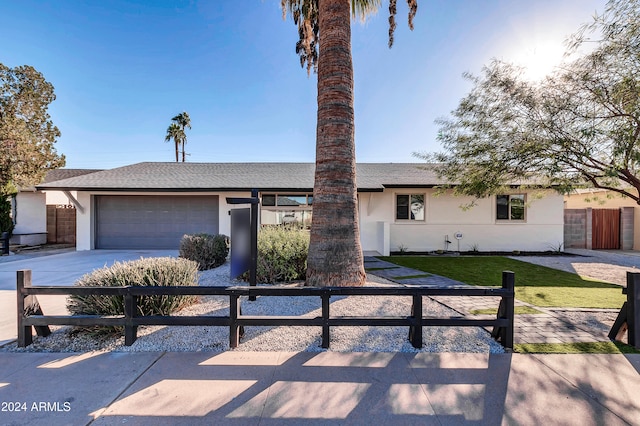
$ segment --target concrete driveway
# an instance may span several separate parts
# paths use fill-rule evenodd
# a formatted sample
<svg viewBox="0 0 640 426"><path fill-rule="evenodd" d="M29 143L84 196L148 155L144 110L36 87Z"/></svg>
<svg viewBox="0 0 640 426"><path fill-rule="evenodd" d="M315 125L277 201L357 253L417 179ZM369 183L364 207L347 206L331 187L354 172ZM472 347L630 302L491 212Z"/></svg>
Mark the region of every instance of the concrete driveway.
<svg viewBox="0 0 640 426"><path fill-rule="evenodd" d="M72 285L78 278L96 269L119 262L139 259L143 257L155 257L178 256L178 250L93 250L91 251L67 251L60 253L45 255L40 254L28 255L18 255L0 258L0 345L7 343L17 337L16 287L16 270L30 269L32 273L32 282L34 286ZM66 314L66 296L40 296L39 300L45 314L50 315Z"/></svg>

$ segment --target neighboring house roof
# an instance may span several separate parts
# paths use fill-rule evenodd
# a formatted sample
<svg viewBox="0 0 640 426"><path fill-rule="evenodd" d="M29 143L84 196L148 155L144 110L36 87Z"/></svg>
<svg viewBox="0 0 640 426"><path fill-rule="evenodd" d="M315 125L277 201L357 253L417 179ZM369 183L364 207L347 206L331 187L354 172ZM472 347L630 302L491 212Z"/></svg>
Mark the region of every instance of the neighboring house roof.
<svg viewBox="0 0 640 426"><path fill-rule="evenodd" d="M98 172L103 170L100 169L54 169L47 172L44 179L41 184L45 184L56 181L69 178L88 174ZM32 192L36 191L36 187L32 186L27 186L29 187L20 188L20 192Z"/></svg>
<svg viewBox="0 0 640 426"><path fill-rule="evenodd" d="M55 169L47 172L44 181L41 183L48 183L73 177L80 176L93 173L102 171L102 169Z"/></svg>
<svg viewBox="0 0 640 426"><path fill-rule="evenodd" d="M313 188L315 163L166 163L144 162L113 169L106 170L37 185L38 190L115 191L147 191L151 192L170 191L226 191L258 189L262 191L311 191ZM429 187L444 183L423 163L363 163L357 165L357 182L359 191L380 191L385 187Z"/></svg>

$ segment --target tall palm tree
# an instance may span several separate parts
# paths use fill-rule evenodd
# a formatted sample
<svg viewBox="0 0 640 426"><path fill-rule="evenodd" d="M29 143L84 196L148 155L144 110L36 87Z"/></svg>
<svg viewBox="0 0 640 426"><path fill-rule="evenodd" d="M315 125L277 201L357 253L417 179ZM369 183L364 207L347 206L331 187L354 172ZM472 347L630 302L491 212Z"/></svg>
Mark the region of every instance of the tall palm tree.
<svg viewBox="0 0 640 426"><path fill-rule="evenodd" d="M187 112L183 112L172 118L172 122L176 124L181 128L182 132L182 137L181 141L182 149L182 162L185 162L185 158L186 152L185 154L186 135L185 130L187 127L191 130L191 121L189 116Z"/></svg>
<svg viewBox="0 0 640 426"><path fill-rule="evenodd" d="M353 67L351 49L351 15L363 18L378 9L382 0L281 0L283 15L290 14L298 28L300 39L295 46L302 65L306 64L308 73L312 68L318 72L316 155L313 212L306 284L312 286L362 286L366 278L360 241L357 202L356 167L354 133ZM393 44L397 0L389 0L389 47ZM407 0L409 7L409 23L410 29L417 9L417 0Z"/></svg>
<svg viewBox="0 0 640 426"><path fill-rule="evenodd" d="M186 137L181 127L176 123L171 123L169 127L167 128L167 132L165 138L165 142L168 142L173 139L175 144L175 152L176 162L180 161L179 160L179 147L183 142Z"/></svg>

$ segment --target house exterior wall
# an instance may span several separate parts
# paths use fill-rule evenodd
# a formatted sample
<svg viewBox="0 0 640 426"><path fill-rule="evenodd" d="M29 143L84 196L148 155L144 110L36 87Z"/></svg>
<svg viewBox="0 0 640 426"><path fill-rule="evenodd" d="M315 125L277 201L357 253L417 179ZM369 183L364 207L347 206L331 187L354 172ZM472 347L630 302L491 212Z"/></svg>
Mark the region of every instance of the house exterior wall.
<svg viewBox="0 0 640 426"><path fill-rule="evenodd" d="M385 255L392 251L398 251L401 245L408 251L431 251L445 249L445 235L451 242L447 249L466 251L476 248L481 251L543 251L557 247L563 240L563 198L549 191L543 198L528 202L526 209L526 220L522 222L502 223L496 220L496 198L492 197L475 201L477 205L469 209L461 209L461 205L468 204L473 199L448 195L437 195L433 189L400 188L396 189L386 189L382 192L371 192L359 193L358 198L361 244L364 251L375 252ZM144 195L143 193L127 192L79 192L77 198L81 207L77 212L77 250L90 250L95 248L95 211L93 203L93 195ZM395 219L396 194L425 194L425 221L399 221ZM230 209L248 207L249 205L231 205L226 202L227 197L251 197L249 192L184 193L165 192L156 195L219 195L219 232L230 237ZM455 233L462 233L462 240L455 239Z"/></svg>
<svg viewBox="0 0 640 426"><path fill-rule="evenodd" d="M92 204L92 194L88 192L79 192L76 198L81 208L77 208L76 217L76 251L90 250L94 248L94 223L93 219L94 213L94 207Z"/></svg>
<svg viewBox="0 0 640 426"><path fill-rule="evenodd" d="M50 191L45 191L46 199L46 205L62 205L64 206L69 205L73 205L72 200L62 191L54 191L48 190ZM77 191L69 191L70 195L76 199L77 199Z"/></svg>
<svg viewBox="0 0 640 426"><path fill-rule="evenodd" d="M474 199L462 197L455 197L449 194L438 195L433 189L400 188L388 189L381 193L367 193L359 195L362 250L380 252L380 234L385 229L380 227L380 223L388 223L389 243L390 252L403 250L421 252L440 250L467 251L475 248L481 251L543 251L555 249L563 242L563 198L553 192L547 192L541 199L527 200L525 221L508 222L496 220L496 197L490 197L476 201L476 206L464 210L461 205L469 204ZM395 220L395 202L397 194L425 194L425 217L423 221ZM457 233L463 234L460 240L454 238ZM446 246L445 238L452 242Z"/></svg>

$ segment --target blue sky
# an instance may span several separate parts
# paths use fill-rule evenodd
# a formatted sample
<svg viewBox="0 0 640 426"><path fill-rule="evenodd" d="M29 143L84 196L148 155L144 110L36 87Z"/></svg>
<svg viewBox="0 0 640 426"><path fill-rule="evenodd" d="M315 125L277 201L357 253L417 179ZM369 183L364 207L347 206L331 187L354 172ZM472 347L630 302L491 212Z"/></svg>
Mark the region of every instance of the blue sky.
<svg viewBox="0 0 640 426"><path fill-rule="evenodd" d="M0 62L11 67L26 64L34 66L55 86L56 100L49 109L53 121L63 133L55 147L67 157L67 168L110 168L143 161L175 161L173 143L163 142L171 117L186 110L191 116L193 130L187 130L187 162L315 161L316 77L301 68L294 50L298 32L290 18L283 22L279 0L137 1L111 0L4 0L2 7ZM356 142L358 162L414 162L413 151L438 151L436 118L448 115L472 86L461 75L466 71L477 74L494 57L534 67L542 74L561 56L563 40L604 7L606 0L420 0L413 33L406 26L406 3L398 1L398 26L393 49L387 49L387 0L379 12L365 23L353 22L352 43L355 77Z"/></svg>

